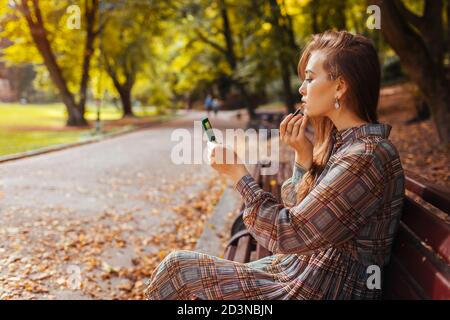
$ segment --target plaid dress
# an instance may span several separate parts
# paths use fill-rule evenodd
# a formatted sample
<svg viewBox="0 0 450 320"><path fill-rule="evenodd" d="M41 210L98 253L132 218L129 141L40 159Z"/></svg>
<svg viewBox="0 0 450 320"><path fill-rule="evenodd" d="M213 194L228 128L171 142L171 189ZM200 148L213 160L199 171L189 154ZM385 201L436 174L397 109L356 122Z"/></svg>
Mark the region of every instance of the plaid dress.
<svg viewBox="0 0 450 320"><path fill-rule="evenodd" d="M383 275L383 267L388 263L394 238L400 219L404 195L404 176L398 153L388 138L392 126L385 124L367 124L333 132L333 146L328 163L314 184L314 188L300 203L295 204L296 186L306 172L299 166L295 164L292 177L285 181L282 187L283 204L278 203L272 194L262 190L251 176L244 176L235 187L245 200L244 223L255 239L274 254L251 263L239 263L192 251L175 251L168 255L153 272L145 294L148 299L191 299L195 297L202 299L377 299L381 297L381 290L368 285L374 264Z"/></svg>

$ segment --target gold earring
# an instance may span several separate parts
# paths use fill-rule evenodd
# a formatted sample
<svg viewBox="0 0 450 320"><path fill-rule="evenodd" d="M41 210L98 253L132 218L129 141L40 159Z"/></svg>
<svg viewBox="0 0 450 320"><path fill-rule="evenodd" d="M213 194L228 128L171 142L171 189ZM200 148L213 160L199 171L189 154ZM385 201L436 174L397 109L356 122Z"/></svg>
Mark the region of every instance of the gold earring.
<svg viewBox="0 0 450 320"><path fill-rule="evenodd" d="M339 99L337 98L335 98L335 105L334 103L335 109L339 109L340 107Z"/></svg>

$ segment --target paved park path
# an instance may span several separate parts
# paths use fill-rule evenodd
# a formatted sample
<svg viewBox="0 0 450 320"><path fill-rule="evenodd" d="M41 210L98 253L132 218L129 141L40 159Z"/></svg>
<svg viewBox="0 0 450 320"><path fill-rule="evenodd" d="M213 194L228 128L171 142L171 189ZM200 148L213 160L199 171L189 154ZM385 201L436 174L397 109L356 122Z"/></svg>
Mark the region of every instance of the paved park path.
<svg viewBox="0 0 450 320"><path fill-rule="evenodd" d="M158 258L160 235L173 230L173 222L176 217L176 207L196 197L200 191L217 187L210 181L216 175L207 164L189 165L176 165L171 162L170 155L175 142L170 141L171 132L177 128L185 128L193 133L193 120L200 120L206 113L198 111L183 112L180 117L167 123L99 142L5 163L0 165L0 298L107 298L118 298L137 297L126 294L143 288L142 272L136 275L134 267L146 268L140 256L153 255ZM210 115L213 125L219 128L243 127L243 120L237 120L235 111L223 111L218 116Z"/></svg>

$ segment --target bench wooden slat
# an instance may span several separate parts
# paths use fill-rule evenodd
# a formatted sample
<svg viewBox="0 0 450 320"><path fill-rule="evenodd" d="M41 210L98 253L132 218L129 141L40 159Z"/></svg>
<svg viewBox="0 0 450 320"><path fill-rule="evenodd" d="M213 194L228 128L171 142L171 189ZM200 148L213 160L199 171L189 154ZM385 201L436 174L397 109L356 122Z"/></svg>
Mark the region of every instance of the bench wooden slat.
<svg viewBox="0 0 450 320"><path fill-rule="evenodd" d="M411 300L421 300L427 298L425 294L420 294L421 290L419 290L413 285L414 279L411 279L407 274L404 267L402 267L395 257L391 257L391 261L386 271L386 277L382 288L383 292L383 299L394 300L400 299Z"/></svg>
<svg viewBox="0 0 450 320"><path fill-rule="evenodd" d="M256 257L258 260L267 256L271 255L271 252L267 249L261 245L259 244L257 244L256 251Z"/></svg>
<svg viewBox="0 0 450 320"><path fill-rule="evenodd" d="M251 250L249 261L254 261L258 260L257 255L257 254L256 250L252 251Z"/></svg>
<svg viewBox="0 0 450 320"><path fill-rule="evenodd" d="M271 191L270 184L270 177L269 175L265 175L263 176L262 177L262 189L267 192L270 192Z"/></svg>
<svg viewBox="0 0 450 320"><path fill-rule="evenodd" d="M415 233L425 242L429 245L443 258L450 264L450 226L444 221L428 211L422 206L410 198L406 196L401 220Z"/></svg>
<svg viewBox="0 0 450 320"><path fill-rule="evenodd" d="M408 270L409 275L416 281L429 298L434 299L450 299L450 275L448 270L444 270L432 261L432 256L434 252L420 243L416 242L408 233L409 231L405 227L401 226L398 231L397 237L394 245L392 254L395 259Z"/></svg>
<svg viewBox="0 0 450 320"><path fill-rule="evenodd" d="M235 255L236 251L236 246L234 245L229 245L228 247L227 245L226 251L224 255L224 258L228 260L234 260Z"/></svg>
<svg viewBox="0 0 450 320"><path fill-rule="evenodd" d="M250 253L251 247L250 249L251 243L251 237L250 235L246 235L239 238L235 255L234 260L234 261L238 262L245 263L249 261Z"/></svg>
<svg viewBox="0 0 450 320"><path fill-rule="evenodd" d="M232 245L236 246L238 242L239 239L243 236L250 235L249 231L245 229L246 230L242 230L233 235L229 241L228 242L227 247L228 245Z"/></svg>
<svg viewBox="0 0 450 320"><path fill-rule="evenodd" d="M405 176L405 181L406 189L414 193L419 196L427 202L438 208L444 212L450 215L450 193L449 193L437 186L431 184L421 177L411 172L407 171L407 173Z"/></svg>

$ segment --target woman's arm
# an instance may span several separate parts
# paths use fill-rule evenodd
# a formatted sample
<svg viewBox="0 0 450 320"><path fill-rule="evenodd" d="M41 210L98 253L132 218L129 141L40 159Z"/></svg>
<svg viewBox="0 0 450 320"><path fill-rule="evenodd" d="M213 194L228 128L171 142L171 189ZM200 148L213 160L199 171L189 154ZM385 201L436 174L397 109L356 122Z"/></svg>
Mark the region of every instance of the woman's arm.
<svg viewBox="0 0 450 320"><path fill-rule="evenodd" d="M243 176L236 185L236 189L241 193L246 205L243 216L244 222L250 232L260 244L275 253L305 253L325 248L345 242L356 234L378 208L382 198L382 187L381 183L383 178L382 170L373 154L350 154L344 156L331 167L327 174L313 190L295 207L287 208L277 202L273 195L262 190L250 175Z"/></svg>
<svg viewBox="0 0 450 320"><path fill-rule="evenodd" d="M295 162L293 169L293 173L291 177L284 182L281 187L281 196L284 206L291 207L295 206L297 194L296 187L301 181L304 175L307 171L305 169Z"/></svg>

